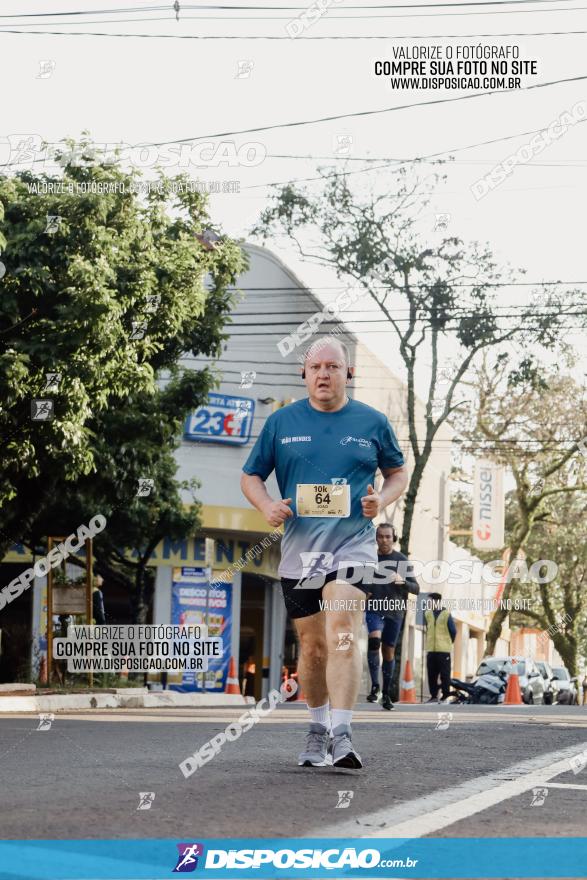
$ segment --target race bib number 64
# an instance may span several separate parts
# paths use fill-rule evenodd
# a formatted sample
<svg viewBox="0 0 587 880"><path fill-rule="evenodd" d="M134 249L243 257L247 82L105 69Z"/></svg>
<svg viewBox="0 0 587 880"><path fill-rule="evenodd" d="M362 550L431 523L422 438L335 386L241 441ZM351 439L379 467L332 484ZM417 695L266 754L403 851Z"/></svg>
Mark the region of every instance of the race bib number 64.
<svg viewBox="0 0 587 880"><path fill-rule="evenodd" d="M297 494L296 503L298 516L311 517L325 517L346 518L350 516L350 486L346 484L297 484Z"/></svg>

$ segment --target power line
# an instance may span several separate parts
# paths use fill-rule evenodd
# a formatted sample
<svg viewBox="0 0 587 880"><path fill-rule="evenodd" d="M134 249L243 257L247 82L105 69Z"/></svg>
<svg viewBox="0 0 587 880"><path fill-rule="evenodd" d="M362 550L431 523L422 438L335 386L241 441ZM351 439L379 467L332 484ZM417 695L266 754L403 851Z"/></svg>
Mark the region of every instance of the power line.
<svg viewBox="0 0 587 880"><path fill-rule="evenodd" d="M439 158L439 157L483 146L490 145L540 133L547 130L548 126L542 128L487 140L459 147L440 151L410 160L388 162L361 169L346 171L337 171L330 174L321 174L317 176L304 178L290 178L289 180L246 186L242 189L263 188L267 186L278 186L290 183L313 182L340 176L348 176L365 173L392 167L398 167ZM587 122L587 119L579 119L576 124Z"/></svg>
<svg viewBox="0 0 587 880"><path fill-rule="evenodd" d="M533 36L556 36L583 35L587 34L587 30L520 32L461 34L428 34L406 35L394 34L362 35L318 35L313 37L301 35L297 36L295 41L330 40L388 40L440 39L503 38ZM122 38L169 39L190 40L290 40L290 36L258 35L192 35L170 34L128 34L101 32L67 32L23 31L5 28L0 24L0 33L15 34L38 34L117 37ZM166 19L149 19L148 21L168 20Z"/></svg>
<svg viewBox="0 0 587 880"><path fill-rule="evenodd" d="M118 9L81 10L65 12L20 13L0 15L0 19L13 18L39 18L37 17L49 18L67 16L81 16L99 14L106 14L127 13L135 11L141 12L173 10L171 6L167 5L144 7L130 7ZM548 3L548 0L543 1Z"/></svg>
<svg viewBox="0 0 587 880"><path fill-rule="evenodd" d="M386 317L373 317L375 318L362 319L348 318L349 323L355 324L370 323L390 324ZM288 316L281 320L273 321L263 320L263 327L282 326L292 323ZM451 316L449 321L478 317L479 312L464 312ZM557 317L561 312L555 311L542 313L532 312L532 318L550 318ZM259 327L259 321L249 322L231 322L231 328L248 327ZM587 316L587 311L563 312L564 317L576 317ZM519 318L520 315L512 314L500 314L495 317L502 319ZM339 325L340 321L333 319L323 321L321 326ZM411 317L397 317L393 319L397 323L407 323L411 322ZM419 324L424 318L420 316L415 319ZM256 313L259 317L263 317L264 313ZM305 311L297 314L309 314ZM256 314L251 312L249 316L253 316Z"/></svg>
<svg viewBox="0 0 587 880"><path fill-rule="evenodd" d="M267 315L266 307L267 305L266 298L261 297L258 303L247 297L246 304L251 307L251 311L236 309L234 313L237 317L246 316L258 316L262 317ZM533 307L531 303L512 303L508 304L496 302L489 305L492 312L497 313L506 309L525 309ZM479 306L475 303L463 303L453 308L462 310L459 314L478 314ZM309 308L304 307L274 313L273 318L282 315L301 315L309 313ZM341 306L339 310L340 314L348 315L355 313L365 314L364 308L346 308ZM407 305L396 308L390 308L385 311L391 314L407 314L411 308ZM587 303L570 301L570 306L583 306ZM401 289L395 289L390 287L387 292L401 294ZM337 301L332 299L324 304L324 308L332 305ZM371 291L365 290L361 297L371 297ZM578 291L573 291L559 291L568 295ZM291 304L297 307L303 304L295 301ZM308 293L300 293L300 297L308 297ZM422 312L423 307L419 306L417 311ZM274 292L279 293L279 288L275 288ZM380 314L375 309L372 314ZM318 290L321 288L311 288L310 290ZM582 295L587 291L579 291ZM446 285L452 288L453 284Z"/></svg>
<svg viewBox="0 0 587 880"><path fill-rule="evenodd" d="M507 282L485 282L488 286L495 287L523 286L546 285L574 285L587 284L587 281L541 281ZM234 288L235 291L245 291L249 292L256 291L297 291L302 295L307 295L297 286L246 286ZM342 285L325 286L312 285L312 290L344 290L346 285ZM456 282L451 286L460 287L475 287L479 282L474 282ZM425 284L412 284L411 287L424 288L430 288L436 286L433 284ZM381 284L374 284L372 287L384 289L393 289L389 285Z"/></svg>
<svg viewBox="0 0 587 880"><path fill-rule="evenodd" d="M457 7L539 5L543 3L553 3L572 2L572 0L475 0L475 2L451 2L429 3L396 4L360 5L340 7L353 10L374 9L452 8ZM0 19L13 18L46 18L124 13L136 11L141 13L153 11L174 11L170 5L144 7L135 7L116 9L80 10L65 12L17 13L0 15ZM280 11L306 11L308 6L271 6L206 4L202 5L182 4L181 11L186 9L193 10Z"/></svg>
<svg viewBox="0 0 587 880"><path fill-rule="evenodd" d="M240 302L252 307L251 311L242 310L237 307L233 313L236 317L247 316L267 316L267 297L260 297L258 302L247 296L246 300L241 298ZM276 318L281 315L295 315L312 314L310 308L303 307L303 303L295 299L296 293L287 299L288 305L291 299L293 304L296 308L274 313L272 317ZM531 307L531 304L519 303L508 304L497 302L489 306L493 312L505 309L523 309ZM356 313L366 314L364 308L346 308L342 306L338 309L338 313L346 315ZM478 305L474 303L454 305L455 309L462 309L468 312L478 313ZM409 306L402 306L398 308L390 308L386 310L392 314L409 313ZM307 293L299 292L299 297L306 298L315 290L321 289L309 287ZM325 309L335 303L336 299L331 299L325 303L319 303ZM401 288L396 290L390 287L388 293L402 294ZM587 305L587 303L571 301L569 305L574 306ZM371 297L371 292L366 290L361 294L361 298ZM273 292L279 293L281 288L275 288ZM373 310L372 314L379 314L378 310ZM567 295L576 291L566 291ZM422 313L422 307L418 307L418 311ZM284 300L280 300L279 304L284 304ZM585 294L586 290L578 292ZM449 283L448 287L453 287Z"/></svg>
<svg viewBox="0 0 587 880"><path fill-rule="evenodd" d="M328 179L339 176L349 176L383 169L408 164L416 164L420 162L438 158L445 155L492 144L512 140L521 137L540 133L547 130L547 126L540 129L492 139L448 150L444 150L422 157L417 157L411 160L388 162L366 168L347 171L334 172L330 174L322 174L317 176L304 178L291 178L286 181L277 181L270 183L252 185L243 187L245 189L262 188L268 186L278 186L290 183L310 182ZM576 125L587 121L587 119L577 120Z"/></svg>
<svg viewBox="0 0 587 880"><path fill-rule="evenodd" d="M83 25L105 24L109 23L118 24L126 23L141 24L149 24L159 22L169 22L170 16L164 16L145 18L119 18L111 19L85 20ZM8 23L20 27L35 28L43 25L45 22L17 22L13 23ZM60 21L58 26L75 26L79 24L79 21ZM0 22L0 33L4 31L4 25ZM28 31L22 33L41 33L37 31ZM192 16L193 20L198 20L198 17ZM219 16L216 20L220 20Z"/></svg>
<svg viewBox="0 0 587 880"><path fill-rule="evenodd" d="M357 22L366 22L372 20L388 20L429 17L440 18L483 15L482 16L509 14L525 14L515 10L499 10L490 12L447 13L441 14L433 13L392 15L388 14L349 15L329 14L325 21L335 20ZM182 23L187 21L240 22L291 22L290 15L261 15L257 14L235 15L222 13L206 15L185 15L181 18ZM148 25L164 21L169 22L171 16L146 17L84 20L83 25L121 24L127 23ZM76 32L76 35L127 37L182 38L182 35L153 34L123 34L108 32L86 32ZM535 13L584 11L587 7L579 7L571 9L535 9L526 11ZM6 24L21 28L36 28L44 25L44 22L23 22L7 22ZM80 22L61 20L58 26L76 26ZM18 33L18 31L10 30L0 23L0 28L8 33ZM199 35L183 35L183 38L206 38ZM32 30L22 33L48 33L44 31ZM58 35L68 35L73 32L52 32ZM249 39L246 35L236 37L240 39ZM385 39L391 39L396 35L388 35ZM299 39L288 36L284 39ZM239 7L231 7L238 12ZM346 9L342 6L341 11Z"/></svg>
<svg viewBox="0 0 587 880"><path fill-rule="evenodd" d="M252 352L250 357L243 351L242 356L233 359L222 356L218 361L210 361L204 356L193 356L185 355L181 357L181 361L192 362L201 366L221 366L224 364L259 364L259 351ZM263 358L261 364L263 366L280 366L293 368L294 370L301 369L301 362L296 362L288 361L284 358L280 360L270 360ZM381 371L381 364L362 364L359 371L362 377L364 370L374 370ZM280 374L273 372L266 374L273 376L277 375L292 376L291 370L286 373ZM240 370L230 370L231 372L243 372ZM385 367L385 369L391 370L391 368ZM425 367L429 368L430 364Z"/></svg>
<svg viewBox="0 0 587 880"><path fill-rule="evenodd" d="M270 331L266 333L258 331L254 333L248 332L236 333L232 334L234 338L249 337L262 337L266 336L279 337L279 331ZM560 324L556 326L558 330L585 330L587 325L576 325ZM443 326L440 331L444 334L450 332L460 332L460 327ZM369 329L364 329L359 332L363 333L381 333L385 331L373 328ZM238 329L238 325L232 325L230 326Z"/></svg>
<svg viewBox="0 0 587 880"><path fill-rule="evenodd" d="M390 373L388 380L385 384L366 384L366 382L381 382L381 367L379 367L379 374L374 376L363 375L363 367L357 368L357 372L354 376L350 387L354 390L373 390L386 392L397 390L399 384L405 392L405 381L384 366L385 370ZM254 384L260 388L267 386L276 387L294 387L302 390L304 386L298 371L277 373L275 371L267 372L259 368L255 373ZM241 387L239 380L235 379L224 378L233 375L242 377L243 371L231 368L223 369L223 365L228 362L223 359L215 362L199 361L194 358L182 358L182 361L191 361L195 366L217 368L222 375L225 384L233 384L243 391L250 390ZM439 387L436 396L430 400L439 401L445 400L446 396ZM273 379L279 377L295 381L278 382L266 381L265 375ZM453 400L451 405L461 405L465 403L471 403L470 399ZM527 422L523 419L510 422L511 427L523 425ZM486 414L499 415L499 410L488 410ZM425 405L428 398L420 398L421 404ZM402 419L396 420L396 424L409 422ZM425 419L418 416L416 420L424 423ZM192 366L183 368L188 372L193 370ZM267 366L270 362L263 361L260 366ZM437 380L437 386L444 384L443 380ZM303 367L299 364L296 369L300 371ZM284 361L281 366L288 366ZM373 364L372 369L378 368ZM446 380L447 385L451 380Z"/></svg>
<svg viewBox="0 0 587 880"><path fill-rule="evenodd" d="M584 11L586 7L558 8L520 10L516 9L501 9L485 11L477 11L433 13L410 13L354 16L329 14L327 20L343 20L350 21L374 19L405 19L430 17L441 19L451 17L488 16L510 14L517 15L531 13L536 14ZM182 22L190 20L199 21L211 20L216 21L287 21L286 16L252 15L222 15L182 15ZM84 21L85 24L118 23L122 22L145 23L160 21L169 21L169 16L156 18L113 19L93 21ZM171 37L180 39L187 37L180 35L167 35L100 33L88 31L75 33L79 35L129 37ZM189 7L195 10L215 10L219 12L242 11L256 12L257 7L213 7ZM288 7L260 7L258 11L270 10L288 12ZM414 8L410 7L383 7L341 7L341 11L358 8ZM19 26L30 26L43 25L45 22L21 22ZM72 32L59 32L31 31L31 33L53 33L59 35L66 35ZM308 7L291 7L292 10L302 10ZM558 2L558 0L538 0L538 2ZM71 24L70 22L60 21L59 26ZM109 10L103 10L104 15Z"/></svg>
<svg viewBox="0 0 587 880"><path fill-rule="evenodd" d="M444 155L460 152L482 146L490 145L540 133L547 130L547 126L539 129L491 139L485 141L445 150L422 157L417 157L410 160L397 160L369 168L346 172L335 172L330 175L320 175L316 177L291 179L284 181L246 186L242 189L260 188L270 186L282 185L286 183L315 181L337 176L348 176L389 167L396 165L411 164L440 157ZM587 122L587 119L577 120L577 124ZM165 145L161 142L158 146Z"/></svg>
<svg viewBox="0 0 587 880"><path fill-rule="evenodd" d="M269 159L277 159L298 160L318 162L362 162L366 163L373 162L394 162L399 164L410 163L416 161L423 164L428 160L423 156L416 159L397 158L393 159L382 157L361 156L363 157L337 155L323 156L292 154L275 154L269 153L264 158ZM587 168L587 160L578 160L566 159L568 160L545 162L528 162L520 167L531 168L535 167L558 168ZM487 159L464 159L450 161L451 168L456 165L477 166L492 165L496 164L496 159L485 158Z"/></svg>
<svg viewBox="0 0 587 880"><path fill-rule="evenodd" d="M313 37L302 35L295 37L296 41L329 40L378 40L449 39L508 38L512 37L586 35L587 30L569 30L563 31L518 32L458 34L410 34L344 35L318 35ZM23 35L24 34L109 37L119 38L193 40L292 40L290 36L260 35L243 35L164 34L97 32L65 32L40 30L26 31L8 28L0 24L0 33ZM538 12L545 11L584 11L587 7L581 7L574 10L534 10ZM261 18L247 17L248 21L261 21ZM227 20L220 17L206 17L213 20ZM145 19L146 22L164 20L168 19ZM347 20L355 20L359 17L341 17ZM204 20L203 17L187 17L196 20ZM423 17L421 16L392 16L396 17ZM329 16L329 18L342 18L339 16ZM128 21L138 21L136 18Z"/></svg>
<svg viewBox="0 0 587 880"><path fill-rule="evenodd" d="M507 94L517 91L523 91L540 88L545 88L560 84L587 80L587 74L575 77L564 78L544 83L532 84L521 89L491 90L471 95L458 96L454 98L438 99L401 105L377 110L361 111L345 114L337 114L325 117L321 117L311 120L302 120L286 123L281 123L228 132L207 135L203 135L198 139L222 137L232 135L255 133L261 131L274 130L280 128L288 128L334 121L344 119L378 115L418 107L449 103L497 94ZM184 143L193 140L193 138L186 138L173 141L153 142L152 146L161 146L171 143Z"/></svg>
<svg viewBox="0 0 587 880"><path fill-rule="evenodd" d="M443 8L487 6L494 6L539 5L543 3L563 3L572 2L572 0L477 0L477 2L445 2L394 4L380 4L374 5L364 4L339 7L341 9L363 10L368 9L396 9ZM212 4L208 5L188 5L182 5L182 9L199 10L203 9L210 10L236 10L243 11L248 10L271 11L307 11L307 5L285 6L229 5Z"/></svg>
<svg viewBox="0 0 587 880"><path fill-rule="evenodd" d="M464 95L451 98L437 99L421 102L415 102L376 110L360 111L344 114L339 114L307 120L301 120L237 130L157 142L144 143L136 146L153 146L158 147L176 144L189 143L195 140L212 139L243 134L249 134L258 132L317 124L345 119L380 115L418 107L438 105L483 97L496 94L509 94L513 92L525 91L557 85L587 80L587 74L575 77L563 78L557 80L525 86L520 89L491 90L477 93L473 95ZM429 158L449 152L445 150L437 154L431 154L423 158ZM334 174L344 174L361 173L360 172L337 172ZM9 167L12 163L3 163L0 167ZM577 122L587 122L586 118ZM277 184L260 184L264 186ZM472 147L458 148L462 150ZM371 168L360 171L377 169ZM475 145L480 146L488 142ZM249 189L255 187L245 187ZM497 139L504 140L509 138Z"/></svg>
<svg viewBox="0 0 587 880"><path fill-rule="evenodd" d="M335 172L329 175L322 175L306 178L298 178L268 183L247 186L242 189L262 188L268 186L277 186L286 183L315 181L337 176L346 176L376 170L383 168L404 165L434 159L444 155L451 154L479 147L507 141L540 133L547 130L547 126L542 128L500 137L455 148L448 149L421 157L417 157L409 160L395 160L369 168L346 172ZM189 142L212 137L222 137L237 134L241 132L230 132L219 135L205 135L200 138L173 140L155 143L145 143L137 146L162 146ZM14 162L0 164L0 167L13 167ZM27 164L47 161L43 158L38 158ZM587 122L587 119L577 120L577 124Z"/></svg>
<svg viewBox="0 0 587 880"><path fill-rule="evenodd" d="M375 323L389 325L390 321L386 317L378 316L371 318L355 318L347 316L344 324L371 324ZM449 317L449 321L461 320L479 317L480 313L472 311L453 314ZM291 318L284 318L283 320L263 321L263 327L279 327L291 324ZM259 327L259 321L248 322L240 321L234 321L229 325L233 328L252 327ZM532 318L554 318L561 314L557 311L545 313L532 313ZM499 313L491 316L501 320L508 319L519 319L521 314L507 314ZM587 310L562 313L562 317L582 317L587 316ZM331 327L340 326L341 322L336 319L322 321L321 327ZM412 319L408 317L397 316L393 318L394 323L409 323ZM416 317L413 323L422 324L429 317L427 313ZM267 313L256 313L252 312L245 314L245 317L256 317L263 318ZM307 316L309 311L289 313L293 315ZM531 305L528 309L530 312Z"/></svg>
<svg viewBox="0 0 587 880"><path fill-rule="evenodd" d="M373 318L355 318L349 317L355 313L364 315L366 311L358 309L343 309L345 322L358 323L371 323L375 321L382 323L387 323L388 319L382 316L380 311L373 311ZM278 319L281 314L285 315L284 320L276 320L271 322L263 321L263 326L271 326L277 324L289 323L292 317L312 314L308 309L301 310L291 310L281 313L274 313L272 317ZM239 321L243 317L267 317L267 311L239 311L233 313L234 320L231 326L258 326L258 323L249 324ZM540 313L532 312L533 316L540 317L555 317L559 315L566 317L581 316L587 314L587 311L577 311L561 312L553 307L553 311ZM457 307L451 314L449 320L465 318L478 316L481 310L473 306L458 311ZM520 314L509 314L498 310L503 309L508 309L512 306L497 305L489 309L492 315L499 318L518 318ZM386 309L386 313L401 316L396 320L404 320L403 316L409 316L409 307L398 309ZM430 313L422 307L417 307L416 320L420 321ZM335 317L321 323L338 325L342 323L339 318ZM515 308L526 310L532 309L532 304L518 304ZM572 303L573 306L587 306L587 303Z"/></svg>

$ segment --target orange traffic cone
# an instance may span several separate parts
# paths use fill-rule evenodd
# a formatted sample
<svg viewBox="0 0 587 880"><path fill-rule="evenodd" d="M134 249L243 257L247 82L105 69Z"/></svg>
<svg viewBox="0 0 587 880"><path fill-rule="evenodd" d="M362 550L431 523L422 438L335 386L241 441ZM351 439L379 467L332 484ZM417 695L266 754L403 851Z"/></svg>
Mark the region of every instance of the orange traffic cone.
<svg viewBox="0 0 587 880"><path fill-rule="evenodd" d="M504 705L521 705L523 702L521 697L521 693L518 674L514 673L510 673L508 676L506 691L504 701Z"/></svg>
<svg viewBox="0 0 587 880"><path fill-rule="evenodd" d="M416 703L416 690L412 672L410 660L408 659L405 666L404 673L404 677L400 683L400 703Z"/></svg>
<svg viewBox="0 0 587 880"><path fill-rule="evenodd" d="M225 694L236 694L240 695L241 693L238 680L236 673L236 666L234 658L231 655L229 663L228 674L226 681Z"/></svg>
<svg viewBox="0 0 587 880"><path fill-rule="evenodd" d="M295 701L306 701L306 697L303 691L302 685L299 679L298 671L297 671L291 675L291 678L294 679L298 687L296 692L292 699Z"/></svg>

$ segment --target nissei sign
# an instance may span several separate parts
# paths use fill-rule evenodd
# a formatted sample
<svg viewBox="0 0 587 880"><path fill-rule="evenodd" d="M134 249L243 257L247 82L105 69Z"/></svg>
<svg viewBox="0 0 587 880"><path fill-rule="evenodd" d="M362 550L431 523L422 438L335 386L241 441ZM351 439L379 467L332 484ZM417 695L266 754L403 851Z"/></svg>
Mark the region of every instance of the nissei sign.
<svg viewBox="0 0 587 880"><path fill-rule="evenodd" d="M208 396L208 402L199 408L187 418L184 437L188 440L243 445L247 443L250 438L252 427L255 405L254 399L231 396L211 391Z"/></svg>
<svg viewBox="0 0 587 880"><path fill-rule="evenodd" d="M474 482L473 515L473 545L476 549L485 550L497 550L502 548L504 544L504 505L503 482L503 467L492 462L481 460L475 463Z"/></svg>

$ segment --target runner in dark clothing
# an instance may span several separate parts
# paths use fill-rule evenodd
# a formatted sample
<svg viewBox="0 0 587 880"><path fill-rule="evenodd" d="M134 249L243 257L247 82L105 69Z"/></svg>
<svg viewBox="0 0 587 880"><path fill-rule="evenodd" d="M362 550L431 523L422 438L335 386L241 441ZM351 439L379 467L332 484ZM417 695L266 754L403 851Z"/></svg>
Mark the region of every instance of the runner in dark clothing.
<svg viewBox="0 0 587 880"><path fill-rule="evenodd" d="M382 708L388 710L394 709L390 696L395 666L395 648L401 632L407 606L407 593L419 594L419 586L416 580L408 575L404 578L398 575L394 583L384 584L375 582L367 604L366 621L369 635L368 644L368 663L372 684L371 692L367 697L368 702L377 702L380 688L380 649L383 653L382 672L383 681L382 698ZM386 569L396 568L399 562L408 562L407 557L399 551L392 549L398 538L393 526L381 523L377 528L376 535L379 562L394 562L395 566L386 566Z"/></svg>

